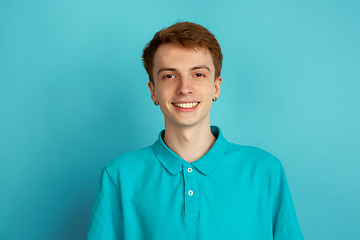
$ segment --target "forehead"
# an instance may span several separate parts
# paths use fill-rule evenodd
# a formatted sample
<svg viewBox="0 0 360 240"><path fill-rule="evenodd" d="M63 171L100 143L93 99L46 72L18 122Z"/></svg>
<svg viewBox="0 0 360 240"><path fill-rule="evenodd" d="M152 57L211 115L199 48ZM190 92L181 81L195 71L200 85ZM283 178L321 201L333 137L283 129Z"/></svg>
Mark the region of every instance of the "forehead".
<svg viewBox="0 0 360 240"><path fill-rule="evenodd" d="M200 47L196 48L184 47L174 43L167 43L159 46L155 53L154 58L154 71L158 68L164 67L181 68L189 68L193 67L197 65L207 65L211 69L215 69L212 57L210 53L207 49Z"/></svg>

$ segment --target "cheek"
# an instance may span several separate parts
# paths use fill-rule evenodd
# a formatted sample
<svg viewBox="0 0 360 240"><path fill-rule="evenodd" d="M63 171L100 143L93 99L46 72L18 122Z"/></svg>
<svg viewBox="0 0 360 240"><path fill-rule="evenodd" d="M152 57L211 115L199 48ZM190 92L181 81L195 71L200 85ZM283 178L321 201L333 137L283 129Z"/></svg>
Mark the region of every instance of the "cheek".
<svg viewBox="0 0 360 240"><path fill-rule="evenodd" d="M212 98L214 93L215 93L215 85L211 85L213 86L209 87L209 92L208 93L211 98Z"/></svg>
<svg viewBox="0 0 360 240"><path fill-rule="evenodd" d="M165 98L166 98L166 92L159 88L158 87L155 91L156 98L160 101Z"/></svg>

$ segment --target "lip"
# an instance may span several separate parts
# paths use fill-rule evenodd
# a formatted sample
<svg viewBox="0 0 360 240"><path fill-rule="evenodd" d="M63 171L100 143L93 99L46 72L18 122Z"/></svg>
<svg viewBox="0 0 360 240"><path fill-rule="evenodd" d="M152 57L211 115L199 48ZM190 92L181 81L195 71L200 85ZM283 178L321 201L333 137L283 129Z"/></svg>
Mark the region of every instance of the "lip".
<svg viewBox="0 0 360 240"><path fill-rule="evenodd" d="M190 112L195 110L200 104L200 102L198 101L176 101L178 102L173 102L171 103L173 107L179 111L184 112ZM174 105L179 103L184 103L182 104L191 103L197 103L196 106L195 106L192 108L182 108L178 106Z"/></svg>

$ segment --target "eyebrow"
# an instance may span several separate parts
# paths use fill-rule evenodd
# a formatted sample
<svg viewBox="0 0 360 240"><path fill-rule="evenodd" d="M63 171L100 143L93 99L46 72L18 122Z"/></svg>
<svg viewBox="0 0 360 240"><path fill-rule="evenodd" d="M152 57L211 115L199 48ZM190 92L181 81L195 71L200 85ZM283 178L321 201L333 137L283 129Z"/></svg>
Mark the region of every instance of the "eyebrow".
<svg viewBox="0 0 360 240"><path fill-rule="evenodd" d="M161 74L160 73L160 72L165 71L176 71L176 69L174 68L162 68L158 71L157 75Z"/></svg>
<svg viewBox="0 0 360 240"><path fill-rule="evenodd" d="M210 68L208 66L204 65L199 65L201 66L196 66L191 69L191 70L206 69L210 72L211 72Z"/></svg>
<svg viewBox="0 0 360 240"><path fill-rule="evenodd" d="M210 68L208 66L204 65L198 65L200 66L196 66L192 68L191 67L191 71L201 69L206 69L210 72L211 72ZM176 71L176 69L174 68L162 68L158 71L157 75L161 74L160 73L160 72L165 71Z"/></svg>

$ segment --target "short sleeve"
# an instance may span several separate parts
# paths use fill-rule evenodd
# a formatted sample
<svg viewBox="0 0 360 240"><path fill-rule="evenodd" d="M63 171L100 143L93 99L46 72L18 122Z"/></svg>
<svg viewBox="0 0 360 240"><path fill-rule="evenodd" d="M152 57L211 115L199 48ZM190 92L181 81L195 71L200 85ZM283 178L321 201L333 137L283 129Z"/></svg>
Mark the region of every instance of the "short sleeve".
<svg viewBox="0 0 360 240"><path fill-rule="evenodd" d="M281 163L279 161L279 167L274 175L274 179L273 183L275 184L274 188L273 211L273 240L303 240L304 238L301 231L296 214L295 208L292 199L290 191L286 177L285 172Z"/></svg>
<svg viewBox="0 0 360 240"><path fill-rule="evenodd" d="M122 239L123 234L123 223L121 206L120 189L116 185L104 166L100 179L97 190L88 228L87 240L118 240Z"/></svg>

